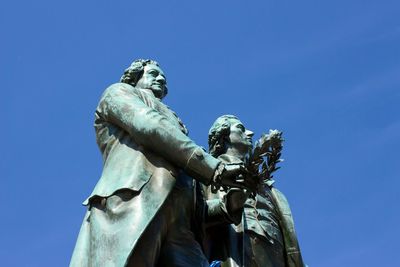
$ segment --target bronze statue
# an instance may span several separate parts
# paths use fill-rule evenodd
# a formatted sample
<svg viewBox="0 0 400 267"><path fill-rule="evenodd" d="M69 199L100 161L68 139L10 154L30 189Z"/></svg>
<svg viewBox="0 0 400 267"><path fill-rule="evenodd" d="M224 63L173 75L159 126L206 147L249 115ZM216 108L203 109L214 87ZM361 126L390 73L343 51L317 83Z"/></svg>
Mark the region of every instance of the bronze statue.
<svg viewBox="0 0 400 267"><path fill-rule="evenodd" d="M161 266L208 266L208 262L194 236L191 219L194 212L193 178L202 183L217 189L222 186L245 188L246 183L236 177L244 172L242 163L225 165L219 160L206 153L187 136L187 129L174 112L160 101L167 94L166 79L157 62L150 60L136 60L126 70L119 83L114 84L107 88L102 96L95 113L95 128L98 145L103 156L104 167L101 177L93 191L84 203L88 209L83 222L71 261L70 266ZM211 208L208 217L225 217L223 208Z"/></svg>
<svg viewBox="0 0 400 267"><path fill-rule="evenodd" d="M304 267L295 232L291 212L287 201L283 194L274 187L272 179L258 181L256 196L251 196L245 201L243 217L241 225L219 225L208 228L204 244L206 254L210 260L222 260L222 266L229 266L264 267L268 266L277 267ZM209 132L209 146L210 154L218 158L226 164L238 164L243 163L252 147L251 137L253 133L245 128L237 117L230 115L225 115L218 118L214 123ZM206 189L207 199L214 199L223 198L226 193L222 190L215 194ZM250 180L256 177L249 177Z"/></svg>

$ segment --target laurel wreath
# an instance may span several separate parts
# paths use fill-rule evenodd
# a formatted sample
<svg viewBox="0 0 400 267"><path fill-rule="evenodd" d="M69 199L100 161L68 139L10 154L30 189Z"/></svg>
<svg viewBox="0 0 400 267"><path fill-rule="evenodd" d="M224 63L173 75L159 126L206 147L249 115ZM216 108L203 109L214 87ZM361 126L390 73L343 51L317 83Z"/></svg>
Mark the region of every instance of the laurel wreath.
<svg viewBox="0 0 400 267"><path fill-rule="evenodd" d="M276 165L284 160L280 158L281 154L284 140L282 136L282 132L277 130L269 130L269 134L262 134L261 138L256 142L253 149L249 153L249 155L246 161L247 162L246 166L248 171L252 174L252 176L257 178L259 183L265 183L273 178L273 173L277 171L280 167Z"/></svg>

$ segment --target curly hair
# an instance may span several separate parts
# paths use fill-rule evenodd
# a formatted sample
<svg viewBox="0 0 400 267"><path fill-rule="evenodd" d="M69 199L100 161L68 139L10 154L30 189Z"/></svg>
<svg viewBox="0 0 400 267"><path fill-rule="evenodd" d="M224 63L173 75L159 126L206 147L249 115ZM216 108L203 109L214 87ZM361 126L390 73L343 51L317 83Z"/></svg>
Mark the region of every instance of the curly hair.
<svg viewBox="0 0 400 267"><path fill-rule="evenodd" d="M137 59L126 69L125 69L124 73L120 79L120 82L129 84L135 87L137 83L142 76L144 71L144 67L147 65L155 65L159 67L160 67L159 63L156 61L148 59ZM165 84L164 95L164 96L167 95L168 91L167 87Z"/></svg>
<svg viewBox="0 0 400 267"><path fill-rule="evenodd" d="M212 156L217 157L226 152L226 143L230 134L230 130L231 124L230 120L233 119L239 120L236 116L232 115L223 115L216 119L216 120L211 127L209 131L208 138L209 152Z"/></svg>

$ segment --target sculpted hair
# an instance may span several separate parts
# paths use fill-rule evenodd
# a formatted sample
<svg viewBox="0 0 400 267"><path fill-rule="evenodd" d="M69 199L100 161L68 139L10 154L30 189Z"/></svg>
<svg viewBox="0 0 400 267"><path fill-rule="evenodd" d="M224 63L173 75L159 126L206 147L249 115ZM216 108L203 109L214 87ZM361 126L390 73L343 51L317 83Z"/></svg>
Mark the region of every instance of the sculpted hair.
<svg viewBox="0 0 400 267"><path fill-rule="evenodd" d="M148 59L137 59L126 69L125 70L120 80L120 82L129 84L133 86L135 86L138 80L142 77L144 69L144 66L151 64L158 66L159 66L158 62Z"/></svg>
<svg viewBox="0 0 400 267"><path fill-rule="evenodd" d="M209 131L208 138L209 152L212 156L217 157L226 152L226 143L230 134L230 130L231 124L230 120L233 119L238 119L236 116L232 115L223 115L216 119Z"/></svg>

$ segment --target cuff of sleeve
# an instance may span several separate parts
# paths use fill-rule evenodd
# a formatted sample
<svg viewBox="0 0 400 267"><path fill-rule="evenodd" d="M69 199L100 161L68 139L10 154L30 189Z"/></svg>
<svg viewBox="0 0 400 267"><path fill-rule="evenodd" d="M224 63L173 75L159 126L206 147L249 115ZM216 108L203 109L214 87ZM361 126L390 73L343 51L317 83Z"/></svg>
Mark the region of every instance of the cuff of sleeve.
<svg viewBox="0 0 400 267"><path fill-rule="evenodd" d="M201 147L196 148L190 157L184 169L186 173L196 179L200 182L206 185L210 184L214 176L215 171L217 167L221 162L204 151Z"/></svg>

